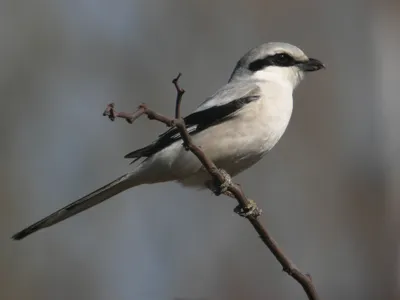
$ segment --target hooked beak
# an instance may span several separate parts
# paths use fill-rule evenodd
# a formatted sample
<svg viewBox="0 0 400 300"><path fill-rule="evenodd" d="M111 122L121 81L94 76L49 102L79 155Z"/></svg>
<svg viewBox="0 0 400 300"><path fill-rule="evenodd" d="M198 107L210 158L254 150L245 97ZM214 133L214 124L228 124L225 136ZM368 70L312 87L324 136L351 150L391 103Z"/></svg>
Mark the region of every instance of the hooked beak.
<svg viewBox="0 0 400 300"><path fill-rule="evenodd" d="M325 67L325 66L322 62L317 59L311 58L310 57L307 61L301 62L298 64L299 68L305 72L311 72L326 68Z"/></svg>

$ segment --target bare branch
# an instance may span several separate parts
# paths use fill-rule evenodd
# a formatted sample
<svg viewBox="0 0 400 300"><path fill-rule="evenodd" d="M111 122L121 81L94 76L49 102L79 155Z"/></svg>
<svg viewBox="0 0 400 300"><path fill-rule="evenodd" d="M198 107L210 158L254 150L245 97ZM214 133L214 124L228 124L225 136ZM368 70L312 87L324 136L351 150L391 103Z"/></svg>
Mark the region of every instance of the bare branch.
<svg viewBox="0 0 400 300"><path fill-rule="evenodd" d="M180 72L177 77L172 81L176 89L177 94L175 106L175 119L168 118L149 109L145 104L141 104L134 113L115 112L113 103L109 104L103 114L113 121L117 118L124 118L128 123L132 123L138 118L143 115L147 115L148 119L160 121L169 127L176 127L179 131L181 135L185 149L192 152L199 160L215 182L220 186L227 184L224 194L236 199L239 205L234 209L238 214L247 218L262 240L281 265L284 271L298 282L303 288L310 300L318 300L319 297L311 279L311 275L302 273L283 252L280 248L277 243L261 223L259 217L262 211L256 206L255 202L247 198L239 185L227 180L226 176L205 154L198 146L194 144L190 135L187 131L184 120L181 117L181 106L182 96L186 91L179 86L179 81L181 74Z"/></svg>
<svg viewBox="0 0 400 300"><path fill-rule="evenodd" d="M178 82L182 74L180 73L178 73L177 77L173 79L172 83L173 83L176 89L177 93L175 109L175 117L176 119L180 119L181 117L181 103L182 97L185 92L185 90L180 87Z"/></svg>
<svg viewBox="0 0 400 300"><path fill-rule="evenodd" d="M165 124L166 126L170 127L174 126L174 120L157 113L152 110L148 108L146 104L139 105L136 111L132 113L121 112L117 112L114 107L115 107L114 103L110 103L112 104L108 104L106 109L103 113L103 116L107 116L112 122L116 118L120 118L124 119L131 124L137 119L143 115L147 115L148 119L152 120L156 120L160 122Z"/></svg>

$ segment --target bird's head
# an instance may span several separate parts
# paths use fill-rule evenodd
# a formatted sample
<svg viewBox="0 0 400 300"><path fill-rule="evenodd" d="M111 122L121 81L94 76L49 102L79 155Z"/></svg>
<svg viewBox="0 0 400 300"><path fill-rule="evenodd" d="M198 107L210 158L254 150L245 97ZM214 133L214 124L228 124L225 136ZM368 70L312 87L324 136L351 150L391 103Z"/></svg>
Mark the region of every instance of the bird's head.
<svg viewBox="0 0 400 300"><path fill-rule="evenodd" d="M319 70L325 67L322 62L316 59L308 57L302 50L295 46L287 43L275 42L269 42L261 45L252 49L243 56L238 62L231 76L230 81L245 77L249 77L261 80L275 80L280 82L280 83L289 85L294 89L304 76L304 72L311 72Z"/></svg>

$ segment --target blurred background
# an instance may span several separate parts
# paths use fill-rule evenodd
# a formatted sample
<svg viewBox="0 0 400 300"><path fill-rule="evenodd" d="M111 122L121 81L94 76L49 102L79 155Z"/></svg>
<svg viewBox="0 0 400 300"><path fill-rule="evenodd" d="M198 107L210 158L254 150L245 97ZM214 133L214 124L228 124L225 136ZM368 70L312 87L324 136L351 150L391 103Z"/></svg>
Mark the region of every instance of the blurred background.
<svg viewBox="0 0 400 300"><path fill-rule="evenodd" d="M232 214L236 201L209 193L186 190L173 183L141 187L128 191L97 207L19 242L9 239L13 233L130 170L125 154L152 141L166 127L143 119L132 126L123 121L112 123L101 115L107 102L116 102L118 110L133 110L140 102L146 102L159 112L172 115L175 95L171 80L179 72L183 73L182 84L185 89L183 111L188 113L227 81L236 61L250 48L267 41L286 41L299 46L309 55L320 59L328 66L327 70L309 75L296 91L294 115L283 139L260 163L236 179L264 211L262 219L275 238L300 269L311 274L322 299L400 299L399 222L400 171L399 102L400 1L325 0L285 1L262 0L232 1L136 0L46 1L0 0L0 99L2 107L0 122L1 142L0 201L0 300L120 299L165 300L179 298L213 300L238 299L307 299L302 288L286 275L246 221Z"/></svg>

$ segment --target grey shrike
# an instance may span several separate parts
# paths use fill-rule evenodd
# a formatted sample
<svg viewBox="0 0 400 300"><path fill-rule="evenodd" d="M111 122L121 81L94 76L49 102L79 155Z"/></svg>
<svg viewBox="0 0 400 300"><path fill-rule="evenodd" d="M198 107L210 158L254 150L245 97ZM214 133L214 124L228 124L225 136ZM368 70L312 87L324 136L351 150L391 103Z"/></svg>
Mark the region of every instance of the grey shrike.
<svg viewBox="0 0 400 300"><path fill-rule="evenodd" d="M272 42L263 44L249 51L238 61L230 77L229 82L204 102L191 114L184 118L187 128L194 141L217 166L234 176L255 164L276 144L285 131L292 113L293 101L292 95L295 88L303 78L305 72L316 71L325 67L319 60L307 57L299 48L287 43ZM171 181L176 181L187 187L204 187L211 178L203 168L199 160L190 152L185 150L177 129L173 128L168 130L150 145L127 154L125 158L136 159L144 159L134 170L57 211L14 235L12 239L19 240L43 228L48 227L102 202L130 188L140 185Z"/></svg>

